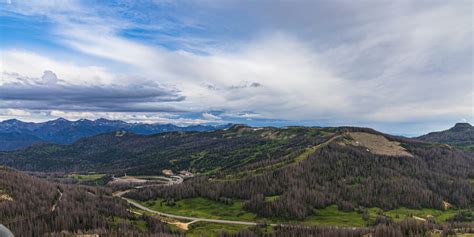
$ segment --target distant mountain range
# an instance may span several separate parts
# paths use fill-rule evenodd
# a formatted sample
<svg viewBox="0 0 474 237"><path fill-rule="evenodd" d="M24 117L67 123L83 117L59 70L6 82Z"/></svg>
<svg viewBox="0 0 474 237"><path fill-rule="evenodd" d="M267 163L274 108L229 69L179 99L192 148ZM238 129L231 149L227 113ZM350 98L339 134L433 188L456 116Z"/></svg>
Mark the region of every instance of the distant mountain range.
<svg viewBox="0 0 474 237"><path fill-rule="evenodd" d="M454 127L444 131L434 132L418 137L417 139L425 141L439 143L443 143L451 145L461 149L466 150L474 151L474 128L471 124L467 123L456 123Z"/></svg>
<svg viewBox="0 0 474 237"><path fill-rule="evenodd" d="M158 124L128 123L123 121L117 120L98 119L93 121L85 119L74 121L70 121L63 118L40 123L24 122L16 119L6 120L0 123L0 151L6 151L13 150L30 146L34 144L43 143L70 144L82 138L115 131L126 131L145 135L177 131L200 131L198 132L212 131L229 127L231 125L195 125L182 127L171 124Z"/></svg>

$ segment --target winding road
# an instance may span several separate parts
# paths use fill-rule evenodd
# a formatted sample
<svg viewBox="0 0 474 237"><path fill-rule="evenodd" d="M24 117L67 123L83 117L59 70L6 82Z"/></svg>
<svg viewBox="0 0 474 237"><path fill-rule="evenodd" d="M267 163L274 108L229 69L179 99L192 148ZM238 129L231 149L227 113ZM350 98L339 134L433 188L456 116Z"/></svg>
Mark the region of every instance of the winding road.
<svg viewBox="0 0 474 237"><path fill-rule="evenodd" d="M239 221L226 220L214 219L203 218L193 217L183 216L165 213L156 211L146 207L130 199L123 197L123 195L133 190L134 189L131 189L127 190L114 193L113 196L119 197L125 200L130 204L142 210L158 215L158 216L167 217L180 220L186 220L194 222L198 222L198 221L214 223L227 224L248 225L255 225L259 224L255 222ZM275 226L278 224L271 224L271 226Z"/></svg>
<svg viewBox="0 0 474 237"><path fill-rule="evenodd" d="M156 211L146 207L132 200L122 197L121 198L125 200L132 205L140 209L157 215L160 216L172 218L180 220L187 220L192 222L186 224L189 224L200 221L205 222L225 224L248 225L254 226L260 223L255 222L241 221L214 219L202 218L183 216L165 213ZM354 230L356 229L363 228L365 227L338 227L336 226L331 228L346 229L350 229ZM280 224L270 223L272 224L267 224L267 225L275 227L276 226L290 226L292 225L284 224ZM305 226L305 228L311 228L311 226ZM128 191L132 191L130 190L125 190ZM302 227L304 226L299 226Z"/></svg>
<svg viewBox="0 0 474 237"><path fill-rule="evenodd" d="M215 223L228 224L249 225L257 225L257 223L255 222L238 221L226 220L212 219L202 218L183 216L165 213L159 212L146 207L138 203L126 198L122 197L122 198L132 205L140 209L160 216L172 218L182 220L186 220L195 222L199 221ZM276 224L272 224L272 226L276 226Z"/></svg>

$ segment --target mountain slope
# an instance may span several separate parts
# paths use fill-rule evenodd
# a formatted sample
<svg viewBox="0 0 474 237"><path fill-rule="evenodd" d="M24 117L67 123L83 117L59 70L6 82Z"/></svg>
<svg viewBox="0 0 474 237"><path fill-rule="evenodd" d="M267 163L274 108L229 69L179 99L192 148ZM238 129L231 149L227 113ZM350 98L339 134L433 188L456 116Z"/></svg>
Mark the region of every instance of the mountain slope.
<svg viewBox="0 0 474 237"><path fill-rule="evenodd" d="M430 142L443 143L451 145L462 149L474 151L474 128L471 124L467 123L458 123L453 127L444 131L434 132L418 137L417 139Z"/></svg>
<svg viewBox="0 0 474 237"><path fill-rule="evenodd" d="M21 147L25 147L42 142L43 140L37 137L26 131L24 132L12 131L14 132L0 132L0 151L4 150L4 151L17 149L17 148Z"/></svg>
<svg viewBox="0 0 474 237"><path fill-rule="evenodd" d="M173 131L211 131L227 127L229 125L215 126L196 125L185 127L181 127L170 124L154 124L128 123L121 121L114 120L98 119L94 121L83 119L75 121L69 121L62 118L42 123L30 123L24 122L14 119L0 122L0 151L4 151L13 150L30 146L41 142L45 143L68 144L72 143L81 138L109 132L121 130L133 132L139 134L154 134Z"/></svg>
<svg viewBox="0 0 474 237"><path fill-rule="evenodd" d="M229 174L214 177L210 180L206 177L199 177L175 186L167 187L152 187L129 193L128 197L144 201L160 198L167 200L176 200L200 197L216 200L237 199L246 201L244 209L263 217L277 217L293 220L302 220L311 215L317 214L317 210L334 204L341 210L351 211L357 209L362 211L366 207L376 207L388 210L404 207L413 208L427 208L444 209L446 202L460 208L467 208L474 204L474 185L469 183L474 177L474 157L462 151L432 144L420 143L410 140L399 140L401 148L405 148L403 153L395 154L391 152L384 154L369 149L365 145L373 140L356 140L344 131L340 131L336 137L299 161L282 166L269 169L254 169L238 175ZM387 141L397 141L388 136ZM391 148L393 144L388 143L386 148ZM400 146L391 151L400 150ZM377 134L363 132L373 135Z"/></svg>
<svg viewBox="0 0 474 237"><path fill-rule="evenodd" d="M290 128L286 129L266 128L251 128L243 126L234 126L226 130L220 130L212 132L181 132L165 133L154 135L139 135L132 133L122 133L114 132L81 139L70 145L55 145L47 144L34 146L23 150L0 153L0 163L20 169L36 171L86 171L155 174L166 167L174 170L189 169L194 172L206 172L230 170L254 165L262 166L274 163L288 162L309 147L322 142L329 138L333 133L322 129L310 128Z"/></svg>
<svg viewBox="0 0 474 237"><path fill-rule="evenodd" d="M116 132L101 134L96 136L82 138L70 145L41 144L21 150L9 152L0 152L0 163L23 170L40 171L95 172L141 174L154 174L159 173L161 169L184 170L201 173L234 173L238 171L270 169L301 161L325 146L334 143L343 147L355 147L371 154L390 156L413 157L406 149L410 147L423 149L432 146L410 139L393 137L365 128L344 127L334 128L299 127L277 128L268 127L254 128L241 125L235 125L227 129L210 132L175 132L152 135L141 135L129 132Z"/></svg>
<svg viewBox="0 0 474 237"><path fill-rule="evenodd" d="M54 183L0 166L0 222L10 229L17 236L65 236L69 233L85 233L89 232L96 233L106 232L110 234L118 232L130 236L150 236L138 229L135 224L137 221L144 222L148 229L149 233L163 233L163 236L173 236L165 233L172 233L165 224L154 218L137 217L128 211L129 207L125 201L112 196L110 189L87 187ZM113 223L115 219L128 221L119 226ZM49 235L49 233L59 233L63 234Z"/></svg>
<svg viewBox="0 0 474 237"><path fill-rule="evenodd" d="M467 207L474 204L474 185L470 184L474 177L474 158L471 153L446 146L386 135L367 128L353 128L349 127L329 128L290 127L286 128L255 128L239 125L235 125L227 129L210 132L178 132L149 135L115 132L81 139L70 145L56 145L44 144L17 151L0 153L0 163L20 169L35 171L92 171L118 174L139 175L159 175L162 169L188 170L199 175L182 184L166 187L144 188L128 195L133 198L147 200L159 197L171 200L196 197L204 197L215 200L228 199L246 199L245 209L261 216L294 219L302 219L314 213L316 208L322 208L335 203L341 210L352 210L358 206L391 209L401 207L443 209L446 202L458 207ZM269 202L265 198L275 196L276 200Z"/></svg>

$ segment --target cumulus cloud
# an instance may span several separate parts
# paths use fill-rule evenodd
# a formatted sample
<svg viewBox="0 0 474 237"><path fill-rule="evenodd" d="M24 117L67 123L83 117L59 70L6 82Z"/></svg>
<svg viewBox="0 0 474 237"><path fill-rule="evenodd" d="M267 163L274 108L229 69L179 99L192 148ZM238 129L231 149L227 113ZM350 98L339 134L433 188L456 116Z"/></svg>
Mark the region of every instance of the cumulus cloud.
<svg viewBox="0 0 474 237"><path fill-rule="evenodd" d="M43 81L47 84L53 85L58 83L57 82L59 81L56 74L53 72L49 70L45 71L44 72L44 73L42 77L41 76L42 81Z"/></svg>
<svg viewBox="0 0 474 237"><path fill-rule="evenodd" d="M3 73L0 84L6 83L12 80L17 81L21 77L20 75L33 78L43 74L45 70L49 70L60 76L61 74L61 79L69 83L82 84L103 83L101 84L120 83L125 83L131 78L117 72L121 70L108 68L103 66L90 63L87 64L75 62L67 57L57 57L45 54L40 54L36 52L16 49L6 49L0 48L0 73ZM9 76L5 74L12 74Z"/></svg>

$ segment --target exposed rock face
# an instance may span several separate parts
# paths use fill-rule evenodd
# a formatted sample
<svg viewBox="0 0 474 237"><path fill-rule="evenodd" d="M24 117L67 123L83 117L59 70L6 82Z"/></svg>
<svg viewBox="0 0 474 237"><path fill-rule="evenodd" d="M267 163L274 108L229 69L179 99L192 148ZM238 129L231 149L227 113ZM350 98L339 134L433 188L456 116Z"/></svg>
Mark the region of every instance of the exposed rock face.
<svg viewBox="0 0 474 237"><path fill-rule="evenodd" d="M379 155L396 156L400 156L413 157L413 155L406 151L406 149L401 146L399 142L389 140L385 137L381 135L374 134L362 132L350 132L346 134L349 138L344 141L345 144L349 144L353 146L360 146L365 147L368 152Z"/></svg>

